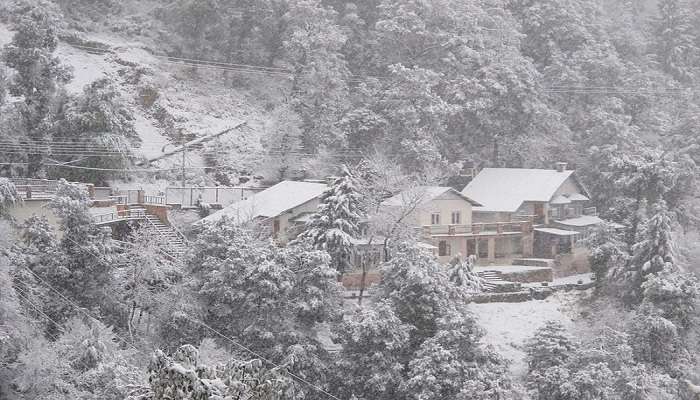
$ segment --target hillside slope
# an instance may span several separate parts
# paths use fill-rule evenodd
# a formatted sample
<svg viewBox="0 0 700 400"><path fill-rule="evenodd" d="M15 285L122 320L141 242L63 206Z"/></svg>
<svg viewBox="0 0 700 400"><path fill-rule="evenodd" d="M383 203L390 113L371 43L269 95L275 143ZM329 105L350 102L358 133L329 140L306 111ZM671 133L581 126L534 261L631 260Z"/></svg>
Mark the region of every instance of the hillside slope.
<svg viewBox="0 0 700 400"><path fill-rule="evenodd" d="M72 44L62 38L56 53L62 63L72 68L75 77L64 87L69 94L79 94L86 85L104 77L112 81L118 89L131 114L135 128L142 142L135 154L146 159L155 157L186 141L223 131L245 122L245 126L221 136L210 143L188 151L186 162L188 177L194 183L213 184L212 179L204 173L204 167L216 167L211 172L224 172L218 177L235 184L239 175L251 175L258 172L262 151L261 139L265 129L266 114L273 110L280 89L286 82L282 79L260 76L243 75L206 67L196 68L174 63L150 50L145 43L112 33L94 32L80 32L79 41L69 38ZM142 167L160 173L159 178L171 178L164 169L182 167L182 156L177 154ZM0 23L0 47L10 42L13 34L9 25ZM152 178L155 174L144 174Z"/></svg>

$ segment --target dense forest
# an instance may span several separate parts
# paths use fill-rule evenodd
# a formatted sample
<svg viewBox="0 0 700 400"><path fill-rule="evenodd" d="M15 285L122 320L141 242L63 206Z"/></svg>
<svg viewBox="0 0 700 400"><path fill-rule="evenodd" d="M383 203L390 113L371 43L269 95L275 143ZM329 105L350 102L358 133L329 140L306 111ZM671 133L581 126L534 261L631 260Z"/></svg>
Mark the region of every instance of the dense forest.
<svg viewBox="0 0 700 400"><path fill-rule="evenodd" d="M153 0L136 4L114 0L0 0L0 22L13 29L0 57L0 176L46 178L98 183L133 178L129 170L145 169L133 155L142 141L118 83L100 78L75 94L64 90L74 74L55 53L60 42L97 49L102 45L85 38L85 32L110 32L174 59L195 61L205 69L190 65L188 77L215 76L229 88L273 87L265 99L271 123L251 174L273 170L269 179L285 179L301 169L310 178L338 175L317 215L297 241L281 249L251 229L221 222L193 234L188 253L176 262L159 252L157 240L135 230L131 248L117 248L90 220L87 197L74 185L64 181L50 207L62 218L58 232L38 217L16 227L6 213L19 196L8 180L0 180L0 399L383 399L692 400L700 380L699 244L700 210L696 178L700 161L700 0L660 0L656 2L613 0ZM347 309L337 279L346 266L348 239L382 199L406 184L445 184L466 167L549 167L562 160L576 168L602 218L626 226L623 233L604 224L587 238L597 284L578 305L587 329L572 333L553 320L545 325L526 344L527 376L511 376L507 361L482 341L485 333L467 307L479 284L466 260L445 268L415 246L397 224L369 227L393 239L372 306ZM88 144L101 150L77 160L69 149ZM237 177L204 170L196 172L220 183ZM136 82L149 72L133 67L124 79ZM152 92L144 85L137 94L144 108ZM210 165L228 149L209 150ZM340 235L327 221L344 221ZM318 337L325 331L333 350Z"/></svg>

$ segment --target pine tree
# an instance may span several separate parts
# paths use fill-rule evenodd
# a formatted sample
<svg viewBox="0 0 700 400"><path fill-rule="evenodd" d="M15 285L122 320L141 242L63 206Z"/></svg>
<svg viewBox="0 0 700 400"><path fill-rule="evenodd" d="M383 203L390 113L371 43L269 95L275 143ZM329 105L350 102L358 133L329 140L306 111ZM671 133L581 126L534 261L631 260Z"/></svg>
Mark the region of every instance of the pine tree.
<svg viewBox="0 0 700 400"><path fill-rule="evenodd" d="M51 109L51 104L58 92L61 84L71 80L71 75L68 69L60 64L59 59L53 55L58 45L58 41L55 22L48 10L42 7L35 7L22 16L17 26L17 30L11 42L5 46L2 57L6 64L16 71L9 85L10 93L14 95L23 97L23 106L21 110L24 126L28 135L31 140L46 140L46 130L43 124L47 124ZM35 175L40 171L42 158L41 154L29 154L29 175Z"/></svg>
<svg viewBox="0 0 700 400"><path fill-rule="evenodd" d="M284 19L287 24L287 36L283 43L287 59L294 67L294 76L292 86L292 104L302 119L302 127L304 131L303 142L305 150L316 151L326 146L338 147L344 144L344 138L338 127L338 122L347 107L349 97L348 84L349 71L341 50L347 39L344 32L337 24L337 12L326 6L319 0L291 0Z"/></svg>
<svg viewBox="0 0 700 400"><path fill-rule="evenodd" d="M628 248L622 239L622 235L615 226L605 223L591 229L584 243L590 250L588 259L591 267L591 271L595 273L596 279L596 288L601 289L608 283L609 273L624 265L628 262L629 256L626 250Z"/></svg>
<svg viewBox="0 0 700 400"><path fill-rule="evenodd" d="M659 15L654 19L656 43L654 51L663 69L677 79L686 80L692 78L700 50L695 45L696 38L692 30L690 9L683 0L661 0L658 5Z"/></svg>
<svg viewBox="0 0 700 400"><path fill-rule="evenodd" d="M94 168L117 169L129 167L129 158L132 154L131 147L140 144L140 139L135 130L131 113L119 95L116 86L107 78L97 80L86 86L81 95L62 98L60 104L52 119L50 132L53 140L64 143L74 143L81 146L91 146L103 148L113 154L104 157L96 156L79 161L70 156L54 155L53 158L62 162L69 162L73 165ZM64 167L48 171L50 177L94 183L100 185L115 174L102 171L93 171L77 170L67 171Z"/></svg>
<svg viewBox="0 0 700 400"><path fill-rule="evenodd" d="M484 400L507 398L512 395L507 363L489 346L485 346L480 342L484 334L477 324L473 316L465 312L454 312L446 315L438 321L438 329L435 335L424 342L417 351L409 363L408 379L402 389L407 399L424 400L457 399Z"/></svg>
<svg viewBox="0 0 700 400"><path fill-rule="evenodd" d="M554 321L547 321L544 326L537 330L533 338L529 340L526 346L526 351L528 359L529 372L540 372L552 367L562 366L568 361L577 347L565 328L561 323Z"/></svg>
<svg viewBox="0 0 700 400"><path fill-rule="evenodd" d="M654 206L653 213L642 225L640 238L632 248L632 257L626 265L618 267L614 272L615 278L622 282L625 292L624 294L628 301L638 302L642 300L642 286L648 275L655 275L666 269L673 268L674 259L673 254L674 252L672 234L673 215L667 209L663 200Z"/></svg>
<svg viewBox="0 0 700 400"><path fill-rule="evenodd" d="M320 198L320 203L317 211L306 225L304 231L300 236L299 240L308 240L314 248L328 252L331 257L331 263L341 276L351 268L351 257L353 246L353 240L359 236L359 225L361 217L361 197L355 186L355 179L346 168L342 176L336 179L329 188L324 191Z"/></svg>
<svg viewBox="0 0 700 400"><path fill-rule="evenodd" d="M451 282L446 268L437 261L433 255L417 247L403 244L396 255L383 267L380 288L380 296L391 300L394 305L396 315L405 323L416 327L411 333L412 345L419 346L424 340L435 335L438 328L438 320L444 315L455 310L459 310L466 305L466 293Z"/></svg>
<svg viewBox="0 0 700 400"><path fill-rule="evenodd" d="M383 400L399 399L399 388L405 379L403 375L405 359L410 350L409 337L411 326L405 324L397 317L389 301L381 301L370 309L362 309L342 321L334 330L335 341L342 346L339 356L339 385L346 398L370 399Z"/></svg>

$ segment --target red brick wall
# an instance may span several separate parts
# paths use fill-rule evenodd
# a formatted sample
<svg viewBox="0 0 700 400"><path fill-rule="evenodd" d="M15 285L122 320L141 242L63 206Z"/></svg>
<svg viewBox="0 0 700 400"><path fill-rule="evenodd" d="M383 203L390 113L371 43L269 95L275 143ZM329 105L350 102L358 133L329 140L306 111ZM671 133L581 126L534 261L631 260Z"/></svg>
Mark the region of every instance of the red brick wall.
<svg viewBox="0 0 700 400"><path fill-rule="evenodd" d="M162 223L169 225L167 214L170 206L157 205L143 204L142 207L146 209L147 213L157 216Z"/></svg>

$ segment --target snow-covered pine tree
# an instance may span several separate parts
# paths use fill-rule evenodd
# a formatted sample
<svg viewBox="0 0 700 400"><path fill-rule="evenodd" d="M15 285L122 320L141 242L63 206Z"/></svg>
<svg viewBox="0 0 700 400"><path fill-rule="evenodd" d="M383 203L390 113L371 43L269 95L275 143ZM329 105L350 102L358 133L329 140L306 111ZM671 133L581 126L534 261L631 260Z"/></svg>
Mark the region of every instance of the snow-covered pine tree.
<svg viewBox="0 0 700 400"><path fill-rule="evenodd" d="M485 333L478 325L474 317L466 311L460 312L451 312L438 320L438 329L435 335L424 342L416 352L408 366L408 379L401 389L406 399L419 400L461 399L482 400L512 398L511 384L506 361L490 347L480 342Z"/></svg>
<svg viewBox="0 0 700 400"><path fill-rule="evenodd" d="M17 23L16 32L11 42L5 46L2 55L2 59L8 66L16 71L9 83L9 90L12 95L25 99L19 108L22 119L22 129L26 130L27 139L31 142L46 140L46 130L44 125L51 113L51 106L59 91L60 86L71 79L71 74L68 68L61 65L59 59L53 55L58 45L57 24L50 8L43 5L39 7L35 7L24 13ZM43 154L28 154L29 163L28 168L28 175L35 175L40 171Z"/></svg>
<svg viewBox="0 0 700 400"><path fill-rule="evenodd" d="M317 211L307 223L304 230L300 236L299 240L307 240L311 242L314 248L328 252L331 257L331 264L341 275L351 268L351 257L353 246L353 239L358 237L359 224L361 219L361 196L356 187L355 179L346 167L343 172L321 196Z"/></svg>
<svg viewBox="0 0 700 400"><path fill-rule="evenodd" d="M673 255L674 250L672 234L673 216L667 209L665 202L661 200L654 207L651 215L644 223L641 229L641 239L637 241L632 248L632 256L629 263L623 271L616 274L622 280L627 292L628 300L640 301L642 297L642 285L649 274L657 274L665 269L672 268L674 260Z"/></svg>
<svg viewBox="0 0 700 400"><path fill-rule="evenodd" d="M655 35L656 41L654 51L658 60L665 72L669 73L679 80L686 80L691 78L693 74L694 62L698 56L699 50L695 45L696 38L693 33L691 22L691 13L684 0L661 0L658 4L658 15L654 20Z"/></svg>
<svg viewBox="0 0 700 400"><path fill-rule="evenodd" d="M525 352L526 350L528 361L528 365L530 373L543 371L548 368L560 366L567 362L576 348L576 345L562 324L556 321L547 321L544 326L536 331L534 337L527 342Z"/></svg>
<svg viewBox="0 0 700 400"><path fill-rule="evenodd" d="M590 249L588 259L591 267L591 271L595 273L596 279L596 287L601 290L608 282L609 273L615 271L617 267L623 266L628 262L629 256L626 245L623 239L623 234L617 230L614 226L608 223L604 223L590 229L588 235L583 243Z"/></svg>
<svg viewBox="0 0 700 400"><path fill-rule="evenodd" d="M337 363L339 371L338 378L339 393L341 398L388 400L400 399L399 388L405 380L404 374L406 358L410 351L410 333L413 328L409 325L402 322L394 312L390 301L382 300L372 307L359 310L334 327L335 341L342 346Z"/></svg>

